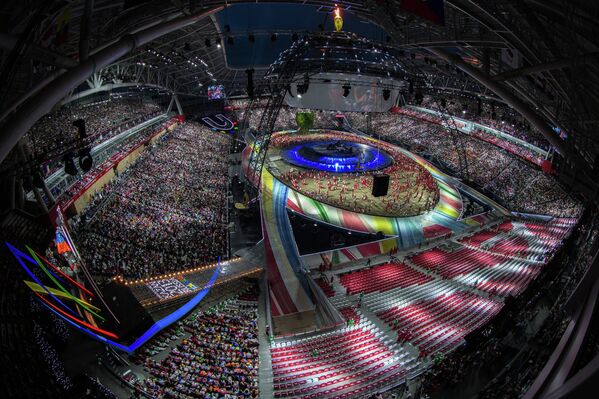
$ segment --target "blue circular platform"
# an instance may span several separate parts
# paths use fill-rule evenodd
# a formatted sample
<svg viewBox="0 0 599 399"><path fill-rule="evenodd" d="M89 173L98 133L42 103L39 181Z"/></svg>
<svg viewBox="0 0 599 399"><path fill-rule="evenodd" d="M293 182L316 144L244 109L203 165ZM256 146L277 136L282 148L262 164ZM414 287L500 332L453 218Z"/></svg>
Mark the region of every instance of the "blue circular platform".
<svg viewBox="0 0 599 399"><path fill-rule="evenodd" d="M284 160L290 164L300 167L336 173L361 172L378 170L387 167L393 163L392 158L386 153L374 147L349 141L341 140L331 140L327 141L316 141L305 143L281 150L281 155Z"/></svg>

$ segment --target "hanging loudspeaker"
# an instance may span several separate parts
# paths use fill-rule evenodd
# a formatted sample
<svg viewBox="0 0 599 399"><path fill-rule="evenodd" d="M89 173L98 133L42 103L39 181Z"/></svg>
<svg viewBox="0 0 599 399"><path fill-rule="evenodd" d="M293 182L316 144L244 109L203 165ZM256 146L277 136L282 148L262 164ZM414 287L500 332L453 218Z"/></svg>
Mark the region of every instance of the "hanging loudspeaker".
<svg viewBox="0 0 599 399"><path fill-rule="evenodd" d="M93 159L90 152L89 148L85 148L81 150L80 151L78 155L79 155L79 162L78 162L81 169L84 173L89 171L92 168L93 164Z"/></svg>
<svg viewBox="0 0 599 399"><path fill-rule="evenodd" d="M374 175L373 178L372 194L374 197L378 197L387 195L388 191L390 176L387 174L383 174L379 175Z"/></svg>
<svg viewBox="0 0 599 399"><path fill-rule="evenodd" d="M66 154L63 158L64 165L64 169L66 173L73 176L77 175L77 168L74 161L72 152L68 154Z"/></svg>

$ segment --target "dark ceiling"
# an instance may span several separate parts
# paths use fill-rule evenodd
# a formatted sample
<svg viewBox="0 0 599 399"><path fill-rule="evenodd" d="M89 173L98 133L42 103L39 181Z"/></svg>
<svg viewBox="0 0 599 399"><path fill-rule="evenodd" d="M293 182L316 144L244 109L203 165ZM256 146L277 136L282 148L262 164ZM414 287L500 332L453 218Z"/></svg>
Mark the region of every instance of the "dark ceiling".
<svg viewBox="0 0 599 399"><path fill-rule="evenodd" d="M429 50L435 48L455 54L529 106L550 126L559 126L569 133L569 146L591 165L599 149L599 40L599 2L555 0L458 0L434 1L444 12L444 24L434 23L424 14L418 15L405 7L411 2L366 0L337 2L344 10L345 28L405 51L406 66L427 81L428 87L497 97L491 89L467 75L457 72ZM265 66L288 44L293 33L332 29L330 11L335 1L226 1L230 7L213 16L161 37L123 57L112 65L97 72L101 78L122 82L151 83L181 94L205 95L207 85L217 82L224 84L229 95L243 95L245 91L245 67L256 67L257 91L261 90L261 67ZM134 32L179 16L193 14L225 3L221 1L139 1L87 0L57 1L28 0L19 2L3 2L0 6L0 62L0 105L3 110L2 119L27 93L77 65L81 57L111 43L128 32ZM249 44L249 34L254 34L255 43ZM225 49L215 46L220 40ZM278 37L274 43L271 39L273 33Z"/></svg>

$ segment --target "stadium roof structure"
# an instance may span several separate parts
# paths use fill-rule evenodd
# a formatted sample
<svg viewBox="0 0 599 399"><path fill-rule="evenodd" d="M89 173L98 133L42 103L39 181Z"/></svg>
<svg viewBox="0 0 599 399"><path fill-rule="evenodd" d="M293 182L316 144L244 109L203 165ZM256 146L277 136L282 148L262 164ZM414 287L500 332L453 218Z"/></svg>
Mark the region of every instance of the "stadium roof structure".
<svg viewBox="0 0 599 399"><path fill-rule="evenodd" d="M117 57L109 57L106 65L98 65L90 76L68 81L61 94L65 95L107 84L149 84L180 94L205 96L208 84L223 83L229 96L245 95L246 67L255 67L256 94L268 91L268 85L261 80L269 60L274 59L286 42L291 43L294 34L332 29L332 20L328 15L337 3L348 21L345 28L400 50L413 74L426 78L426 89L451 91L494 98L507 103L527 118L533 126L544 125L545 136L549 134L547 127L557 127L568 133L568 141L550 140L563 155L588 169L597 168L596 155L599 151L596 111L599 107L599 51L596 38L599 27L597 5L583 0L567 1L563 0L503 2L488 0L430 0L425 7L414 1L238 1L134 1L82 0L51 2L34 0L27 2L4 2L0 17L4 30L0 35L1 61L0 82L2 86L0 123L6 125L18 109L41 93L43 88L77 68L86 59L96 57L111 46L149 29L165 28L146 43L136 42ZM277 6L277 17L266 13L264 5ZM193 16L210 10L214 12L194 20ZM256 46L257 51L247 52L247 43ZM193 22L177 25L177 21L185 18Z"/></svg>

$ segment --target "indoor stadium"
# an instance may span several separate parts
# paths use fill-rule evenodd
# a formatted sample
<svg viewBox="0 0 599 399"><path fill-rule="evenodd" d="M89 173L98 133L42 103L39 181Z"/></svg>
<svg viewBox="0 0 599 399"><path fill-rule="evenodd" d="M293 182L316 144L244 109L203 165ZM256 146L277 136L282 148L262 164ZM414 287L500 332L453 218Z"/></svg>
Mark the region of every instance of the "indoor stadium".
<svg viewBox="0 0 599 399"><path fill-rule="evenodd" d="M196 399L594 399L599 387L599 2L587 0L358 0L343 1L291 0L29 0L0 3L0 363L1 398Z"/></svg>

